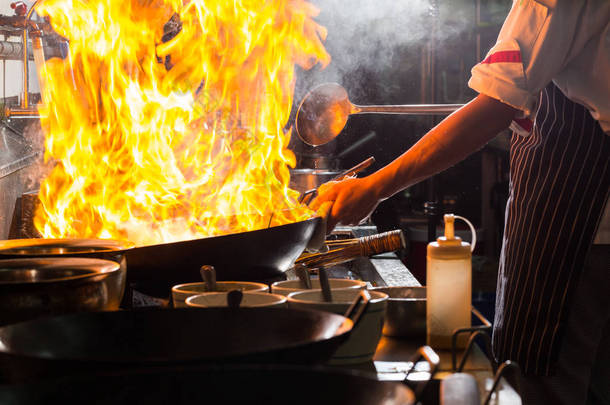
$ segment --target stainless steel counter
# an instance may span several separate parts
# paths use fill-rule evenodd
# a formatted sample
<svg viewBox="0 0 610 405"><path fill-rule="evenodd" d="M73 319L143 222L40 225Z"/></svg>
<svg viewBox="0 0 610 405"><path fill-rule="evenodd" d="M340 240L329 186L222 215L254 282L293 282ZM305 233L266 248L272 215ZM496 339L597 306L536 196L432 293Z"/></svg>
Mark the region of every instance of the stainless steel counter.
<svg viewBox="0 0 610 405"><path fill-rule="evenodd" d="M328 270L331 277L344 278L357 278L368 282L373 286L421 286L419 282L407 268L395 253L387 253L370 257L361 257L347 263L329 268ZM366 226L348 227L337 227L333 233L337 235L345 234L355 238L372 235L378 233L377 228L373 225L364 225Z"/></svg>
<svg viewBox="0 0 610 405"><path fill-rule="evenodd" d="M419 282L394 252L368 258L359 258L351 262L330 268L330 274L337 277L352 278L360 278L375 286L421 286ZM410 339L396 338L383 336L379 342L373 362L347 367L376 375L378 379L385 380L404 381L407 370L413 365L409 361L418 348L426 343L424 337ZM473 376L477 382L481 404L491 388L494 376L490 361L482 350L475 345L464 366L464 372ZM490 405L506 405L521 404L521 400L518 394L503 378L496 395L491 399ZM435 390L440 386L440 381L453 374L451 350L436 350L440 357L440 365L435 380ZM378 232L375 226L360 226L353 228L338 228L337 232L351 232L354 237L367 236ZM458 363L464 353L458 353Z"/></svg>

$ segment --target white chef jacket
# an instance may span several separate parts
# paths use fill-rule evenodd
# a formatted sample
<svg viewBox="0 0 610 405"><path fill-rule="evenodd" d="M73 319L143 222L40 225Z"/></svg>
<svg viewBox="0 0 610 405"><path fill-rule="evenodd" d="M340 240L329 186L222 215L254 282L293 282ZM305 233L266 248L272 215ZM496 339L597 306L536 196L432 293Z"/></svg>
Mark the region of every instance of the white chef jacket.
<svg viewBox="0 0 610 405"><path fill-rule="evenodd" d="M495 45L487 54L484 60L472 68L472 76L468 84L473 90L501 101L521 111L511 124L511 129L519 135L528 136L532 131L541 90L552 80L567 98L586 107L605 132L610 136L610 0L514 0L510 12L503 25ZM594 244L610 244L610 200L606 205L605 214L600 222Z"/></svg>
<svg viewBox="0 0 610 405"><path fill-rule="evenodd" d="M511 10L501 30L496 44L488 53L483 61L473 67L469 86L476 91L501 101L521 111L520 115L512 122L511 129L521 135L527 135L531 132L541 90L551 81L571 100L585 106L607 134L610 134L610 0L514 0Z"/></svg>

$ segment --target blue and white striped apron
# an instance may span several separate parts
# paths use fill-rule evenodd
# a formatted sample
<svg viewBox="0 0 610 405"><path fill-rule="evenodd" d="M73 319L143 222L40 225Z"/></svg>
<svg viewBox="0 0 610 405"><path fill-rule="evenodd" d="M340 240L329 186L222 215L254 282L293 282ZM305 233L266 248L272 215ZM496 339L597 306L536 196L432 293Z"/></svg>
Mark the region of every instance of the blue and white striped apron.
<svg viewBox="0 0 610 405"><path fill-rule="evenodd" d="M510 193L507 205L505 231L499 271L493 341L494 355L499 362L508 359L518 362L525 374L536 375L550 375L557 358L572 298L608 194L610 183L610 169L608 165L610 153L610 136L605 134L586 108L570 100L552 83L542 91L540 104L532 134L527 137L513 135L510 156Z"/></svg>

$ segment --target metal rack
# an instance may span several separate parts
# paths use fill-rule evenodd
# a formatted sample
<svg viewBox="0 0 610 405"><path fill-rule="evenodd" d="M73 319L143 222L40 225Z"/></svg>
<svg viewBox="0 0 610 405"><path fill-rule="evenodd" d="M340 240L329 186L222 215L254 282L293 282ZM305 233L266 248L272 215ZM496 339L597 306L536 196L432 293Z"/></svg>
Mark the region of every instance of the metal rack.
<svg viewBox="0 0 610 405"><path fill-rule="evenodd" d="M0 34L4 36L0 44L0 58L3 62L3 95L5 102L3 114L5 118L12 119L35 118L39 117L37 105L32 105L29 92L31 86L29 74L29 62L33 60L39 67L48 57L55 57L64 55L67 48L67 41L54 32L48 21L32 19L38 0L29 8L22 2L15 2L10 5L15 11L15 16L0 16ZM6 85L6 71L5 66L7 60L20 60L22 64L22 80L23 86L19 106L7 106L5 93ZM18 37L22 40L18 42L8 40L13 37Z"/></svg>

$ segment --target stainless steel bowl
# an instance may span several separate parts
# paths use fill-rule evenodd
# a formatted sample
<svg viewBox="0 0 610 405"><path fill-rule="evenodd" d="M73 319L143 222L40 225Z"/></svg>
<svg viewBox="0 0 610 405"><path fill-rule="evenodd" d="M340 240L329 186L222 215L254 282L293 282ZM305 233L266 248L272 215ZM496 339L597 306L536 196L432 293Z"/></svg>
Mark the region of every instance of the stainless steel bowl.
<svg viewBox="0 0 610 405"><path fill-rule="evenodd" d="M118 310L124 287L124 277L122 277L119 264L112 261L89 258L27 258L25 259L14 259L0 260L0 325L12 323L45 316L75 312L109 310Z"/></svg>
<svg viewBox="0 0 610 405"><path fill-rule="evenodd" d="M383 334L387 336L402 337L424 337L426 333L426 287L375 287L370 290L386 293L389 297L385 322L383 330Z"/></svg>

